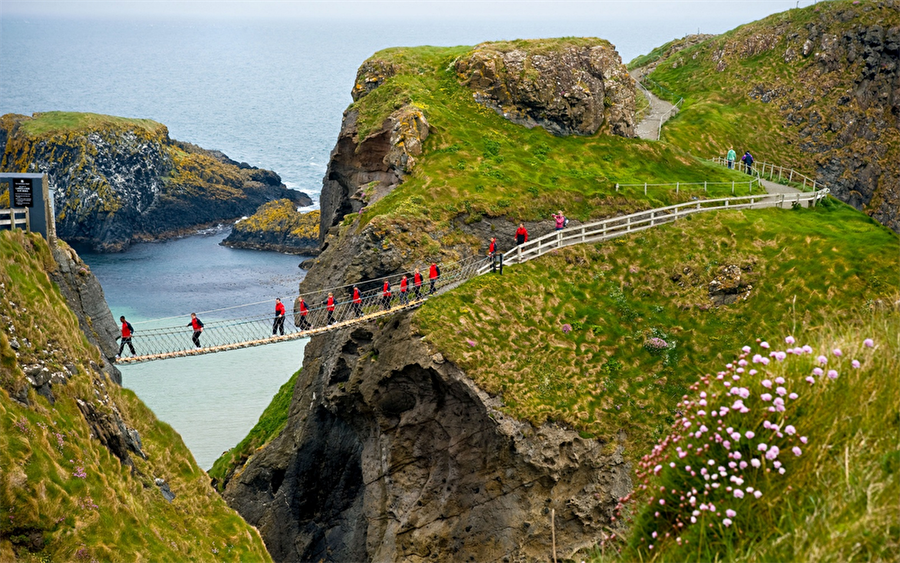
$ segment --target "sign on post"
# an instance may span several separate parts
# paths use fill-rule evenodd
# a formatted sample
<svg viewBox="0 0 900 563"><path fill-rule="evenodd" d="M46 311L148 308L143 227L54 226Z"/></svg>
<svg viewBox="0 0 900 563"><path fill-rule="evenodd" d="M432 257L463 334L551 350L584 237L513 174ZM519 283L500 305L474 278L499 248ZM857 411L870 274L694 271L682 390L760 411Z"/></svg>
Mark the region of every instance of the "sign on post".
<svg viewBox="0 0 900 563"><path fill-rule="evenodd" d="M30 208L34 206L34 187L32 178L14 178L12 184L12 208L19 208L26 207Z"/></svg>
<svg viewBox="0 0 900 563"><path fill-rule="evenodd" d="M16 228L13 219L15 209L27 210L27 229L41 234L49 241L55 241L56 237L54 209L48 175L44 173L14 173L0 172L0 189L8 191L10 209L11 228Z"/></svg>

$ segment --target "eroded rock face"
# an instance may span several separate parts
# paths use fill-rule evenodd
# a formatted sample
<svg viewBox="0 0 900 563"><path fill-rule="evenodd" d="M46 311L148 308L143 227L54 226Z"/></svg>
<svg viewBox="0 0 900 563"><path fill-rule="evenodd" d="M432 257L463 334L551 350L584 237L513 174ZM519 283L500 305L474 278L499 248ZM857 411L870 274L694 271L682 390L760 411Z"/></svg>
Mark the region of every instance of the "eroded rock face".
<svg viewBox="0 0 900 563"><path fill-rule="evenodd" d="M572 46L551 50L538 50L526 42L514 48L504 48L492 43L480 44L471 55L457 60L455 68L460 78L473 92L475 99L512 121L529 127L540 126L556 136L577 135L592 135L598 131L628 137L634 136L634 82L623 65L617 52L608 43L598 40L596 46Z"/></svg>
<svg viewBox="0 0 900 563"><path fill-rule="evenodd" d="M410 173L416 164L416 157L422 155L422 145L431 130L422 110L409 104L393 112L377 130L360 139L358 125L358 112L354 109L347 110L344 114L338 140L331 154L320 197L321 214L319 240L323 243L331 228L339 223L346 214L355 213L385 196L403 181L404 177Z"/></svg>
<svg viewBox="0 0 900 563"><path fill-rule="evenodd" d="M309 344L287 424L281 435L237 472L226 487L224 498L249 522L258 527L275 561L544 561L551 549L550 510L555 510L557 550L562 558L598 543L602 527L610 525L616 501L631 490L629 465L623 461L620 446L580 438L577 434L551 424L538 428L513 420L499 410L500 403L480 390L463 372L411 333L408 314L399 314L380 327L372 325L313 339Z"/></svg>

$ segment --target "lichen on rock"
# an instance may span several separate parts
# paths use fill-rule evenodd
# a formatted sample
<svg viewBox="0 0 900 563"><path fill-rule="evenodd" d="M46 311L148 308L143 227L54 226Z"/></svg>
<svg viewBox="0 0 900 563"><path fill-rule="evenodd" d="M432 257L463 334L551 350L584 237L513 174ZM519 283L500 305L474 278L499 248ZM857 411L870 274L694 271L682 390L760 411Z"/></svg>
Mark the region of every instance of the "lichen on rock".
<svg viewBox="0 0 900 563"><path fill-rule="evenodd" d="M316 256L319 252L318 240L320 212L316 210L305 213L299 211L293 200L281 199L262 205L255 214L236 223L231 232L221 244L230 247L273 251L310 256Z"/></svg>
<svg viewBox="0 0 900 563"><path fill-rule="evenodd" d="M608 42L599 39L565 44L549 49L539 42L485 43L477 46L471 55L458 59L454 67L459 77L472 91L475 99L512 121L529 127L540 126L555 135L592 135L599 132L629 137L634 135L635 86L618 54Z"/></svg>

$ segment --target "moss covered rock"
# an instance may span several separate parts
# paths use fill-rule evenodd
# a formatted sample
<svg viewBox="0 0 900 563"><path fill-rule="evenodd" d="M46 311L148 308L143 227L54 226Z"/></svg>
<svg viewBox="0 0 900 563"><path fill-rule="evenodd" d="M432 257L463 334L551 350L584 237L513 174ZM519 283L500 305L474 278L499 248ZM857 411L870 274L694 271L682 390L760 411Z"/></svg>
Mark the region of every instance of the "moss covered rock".
<svg viewBox="0 0 900 563"><path fill-rule="evenodd" d="M4 148L0 166L7 171L48 173L55 192L58 236L69 242L89 245L98 251L123 251L132 241L160 239L185 233L202 226L232 219L251 213L261 204L275 199L288 198L303 205L311 203L306 195L286 188L276 173L233 161L223 154L169 139L166 126L149 120L129 119L87 113L47 112L30 117L11 114L0 117L0 147Z"/></svg>
<svg viewBox="0 0 900 563"><path fill-rule="evenodd" d="M295 203L287 198L263 204L255 214L236 223L231 232L222 244L230 247L273 251L310 256L318 255L319 251L318 241L320 213L318 210L305 213L298 211Z"/></svg>

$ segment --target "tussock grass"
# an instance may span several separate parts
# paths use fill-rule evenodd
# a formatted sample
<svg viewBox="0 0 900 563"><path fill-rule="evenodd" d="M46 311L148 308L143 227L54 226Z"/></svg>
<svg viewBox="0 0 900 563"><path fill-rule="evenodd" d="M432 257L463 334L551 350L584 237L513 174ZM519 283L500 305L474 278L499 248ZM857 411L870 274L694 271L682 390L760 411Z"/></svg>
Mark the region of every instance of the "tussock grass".
<svg viewBox="0 0 900 563"><path fill-rule="evenodd" d="M501 396L510 415L539 424L549 419L563 422L587 434L609 441L620 428L628 431L631 455L641 455L652 441L666 434L678 401L700 369L710 369L747 340L761 334L794 332L841 319L849 319L898 297L898 236L843 204L830 201L816 209L719 212L591 246L571 247L505 270L503 275L482 276L424 305L414 318L419 331L490 393ZM742 267L745 283L752 285L748 298L723 307L712 306L708 285L725 265ZM647 347L651 338L660 338L668 344L662 351Z"/></svg>
<svg viewBox="0 0 900 563"><path fill-rule="evenodd" d="M789 409L787 422L796 427L798 436L809 437L799 457L788 452L780 457L787 471L783 476L760 472L758 478L749 482L765 492L759 499L748 496L738 500L725 493L716 497L718 517L703 516L714 526L693 525L686 528L680 545L672 539L651 539L651 534L662 523L652 515L660 506L647 507L638 494L632 527L623 543L613 543L587 559L600 563L619 561L706 561L723 560L747 562L788 561L805 562L894 561L900 551L900 522L896 505L900 494L900 379L896 378L900 345L900 314L896 311L874 311L849 321L835 321L797 333L798 343L810 344L814 352L828 357L828 367L840 372L836 380L821 377L814 385L802 384L796 409ZM769 364L768 376L802 381L816 364L811 356L807 361L791 360ZM668 487L680 487L685 475L664 467L662 474ZM751 410L748 425L761 432L765 411ZM720 524L726 506L738 509L732 527L726 528ZM784 349L780 334L772 334L773 349ZM862 344L865 338L872 338L876 346L869 348ZM860 361L861 368L850 367L851 358ZM842 359L831 354L834 348L843 351Z"/></svg>
<svg viewBox="0 0 900 563"><path fill-rule="evenodd" d="M47 134L63 134L73 132L95 131L109 128L118 129L143 129L153 136L169 134L167 128L160 123L147 119L125 118L92 113L53 111L33 114L35 119L23 122L22 130L32 137L40 137Z"/></svg>
<svg viewBox="0 0 900 563"><path fill-rule="evenodd" d="M230 509L208 484L208 476L198 466L174 429L161 422L131 392L103 379L90 363L100 361L99 353L86 342L73 315L45 272L55 267L46 244L39 236L7 231L0 233L0 278L4 291L0 300L2 381L0 399L0 561L36 561L183 561L270 561L259 534ZM101 413L119 412L126 425L139 431L148 460L133 455L134 471L126 467L95 438L77 405L78 400L89 402ZM28 390L29 407L10 399L25 383L19 364L34 363L41 359L51 372L66 372L66 363L75 368L67 384L54 384L55 405ZM153 480L163 478L177 496L172 503L166 502ZM9 342L12 337L19 341L18 359Z"/></svg>

